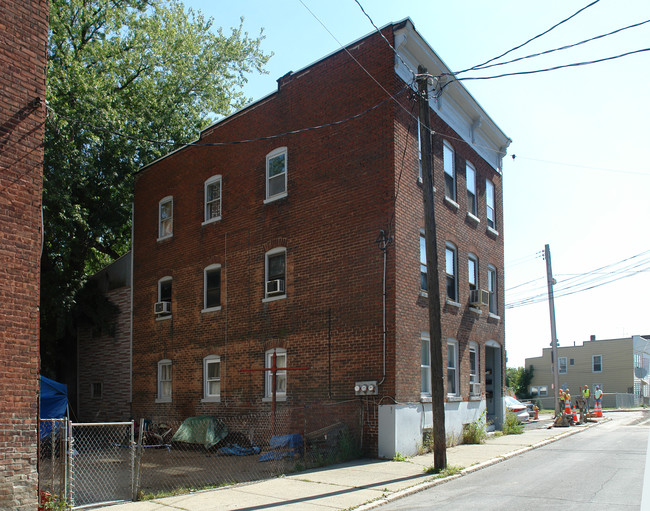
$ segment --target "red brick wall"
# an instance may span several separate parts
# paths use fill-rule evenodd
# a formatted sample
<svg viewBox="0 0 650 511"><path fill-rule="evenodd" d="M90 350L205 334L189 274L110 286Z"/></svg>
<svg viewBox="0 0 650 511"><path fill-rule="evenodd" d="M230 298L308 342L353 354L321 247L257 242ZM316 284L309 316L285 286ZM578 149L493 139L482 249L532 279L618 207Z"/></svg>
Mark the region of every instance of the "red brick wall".
<svg viewBox="0 0 650 511"><path fill-rule="evenodd" d="M39 358L38 334L41 231L41 202L43 163L44 109L38 100L45 100L45 50L48 26L48 1L2 0L0 4L0 70L0 219L0 301L2 308L0 315L0 393L3 402L0 408L0 509L35 510L37 499L37 409Z"/></svg>
<svg viewBox="0 0 650 511"><path fill-rule="evenodd" d="M124 287L107 292L107 298L119 307L120 311L111 334L93 335L91 326L85 326L79 329L78 338L78 365L79 369L78 408L78 417L81 422L98 422L125 421L131 419L130 398L131 359L130 340L130 287ZM100 396L94 396L91 391L91 386L95 383L100 383L102 388Z"/></svg>

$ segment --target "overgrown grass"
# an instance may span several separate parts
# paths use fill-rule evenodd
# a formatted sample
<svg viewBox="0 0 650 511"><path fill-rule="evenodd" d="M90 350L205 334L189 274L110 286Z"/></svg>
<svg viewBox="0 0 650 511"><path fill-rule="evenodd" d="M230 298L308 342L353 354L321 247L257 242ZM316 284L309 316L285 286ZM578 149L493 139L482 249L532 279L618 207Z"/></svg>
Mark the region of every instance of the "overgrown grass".
<svg viewBox="0 0 650 511"><path fill-rule="evenodd" d="M208 485L197 487L180 487L172 490L153 493L146 493L141 490L138 494L137 501L144 501L173 496L182 495L189 493L205 490L218 488L233 485L238 483L238 481L231 481L233 482L223 483L216 485Z"/></svg>
<svg viewBox="0 0 650 511"><path fill-rule="evenodd" d="M408 458L404 455L398 452L397 451L393 457L393 461L407 461Z"/></svg>
<svg viewBox="0 0 650 511"><path fill-rule="evenodd" d="M502 430L504 435L515 434L522 434L524 431L524 427L518 418L514 413L508 412L506 415Z"/></svg>
<svg viewBox="0 0 650 511"><path fill-rule="evenodd" d="M464 426L462 437L464 444L483 444L487 436L486 423L486 410L484 410L478 419Z"/></svg>
<svg viewBox="0 0 650 511"><path fill-rule="evenodd" d="M441 470L436 469L435 466L431 465L424 468L424 472L427 474L437 475L438 478L442 478L447 477L458 474L463 470L463 467L457 466L448 466Z"/></svg>

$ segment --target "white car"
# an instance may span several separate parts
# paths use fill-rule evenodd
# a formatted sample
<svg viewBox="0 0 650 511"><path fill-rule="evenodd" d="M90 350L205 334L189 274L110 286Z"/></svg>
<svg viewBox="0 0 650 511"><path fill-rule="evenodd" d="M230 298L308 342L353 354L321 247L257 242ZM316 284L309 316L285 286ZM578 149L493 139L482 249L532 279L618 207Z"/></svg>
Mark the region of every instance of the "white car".
<svg viewBox="0 0 650 511"><path fill-rule="evenodd" d="M522 403L516 399L510 396L505 396L505 403L507 412L514 413L522 423L528 421L529 417L529 413L526 405Z"/></svg>

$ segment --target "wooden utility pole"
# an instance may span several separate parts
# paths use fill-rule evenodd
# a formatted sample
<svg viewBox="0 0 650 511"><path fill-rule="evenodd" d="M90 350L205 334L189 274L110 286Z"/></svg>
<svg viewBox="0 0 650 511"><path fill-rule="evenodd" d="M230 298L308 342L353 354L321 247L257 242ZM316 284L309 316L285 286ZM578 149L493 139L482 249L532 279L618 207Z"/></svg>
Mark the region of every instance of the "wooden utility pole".
<svg viewBox="0 0 650 511"><path fill-rule="evenodd" d="M557 416L565 411L559 411L559 374L556 331L556 324L553 287L554 283L552 272L550 249L549 245L546 243L544 255L546 263L548 295L550 316L551 332L552 361L553 375L554 401L555 415Z"/></svg>
<svg viewBox="0 0 650 511"><path fill-rule="evenodd" d="M419 96L419 110L423 188L425 219L425 244L426 254L431 363L432 405L434 445L434 468L439 471L447 467L444 401L444 388L442 352L441 311L439 288L437 240L434 201L432 163L432 133L430 127L430 117L428 99L428 88L431 78L424 67L419 66L417 79Z"/></svg>

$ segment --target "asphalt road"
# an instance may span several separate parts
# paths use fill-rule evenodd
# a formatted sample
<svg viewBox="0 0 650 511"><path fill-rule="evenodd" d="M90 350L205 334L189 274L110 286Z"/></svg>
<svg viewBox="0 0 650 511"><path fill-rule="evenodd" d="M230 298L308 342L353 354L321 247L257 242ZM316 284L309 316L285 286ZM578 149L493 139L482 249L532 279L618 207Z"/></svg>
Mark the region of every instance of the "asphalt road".
<svg viewBox="0 0 650 511"><path fill-rule="evenodd" d="M607 509L612 510L640 510L645 491L644 505L650 502L650 466L648 470L648 477L644 478L649 440L650 412L634 412L611 413L612 420L574 435L449 482L382 506L382 510L410 510L423 509L448 510L508 510L512 509L577 510ZM644 489L644 479L648 481Z"/></svg>

